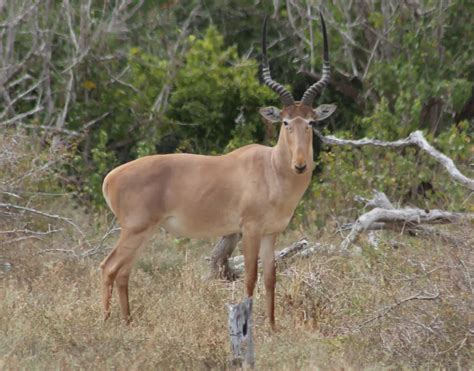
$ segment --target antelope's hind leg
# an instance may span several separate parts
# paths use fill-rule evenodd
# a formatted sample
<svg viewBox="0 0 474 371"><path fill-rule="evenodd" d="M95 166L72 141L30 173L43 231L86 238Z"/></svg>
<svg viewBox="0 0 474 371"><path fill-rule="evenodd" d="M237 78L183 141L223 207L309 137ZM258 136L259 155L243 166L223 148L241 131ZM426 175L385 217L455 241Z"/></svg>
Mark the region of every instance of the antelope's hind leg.
<svg viewBox="0 0 474 371"><path fill-rule="evenodd" d="M118 241L115 247L100 265L102 272L102 302L104 313L104 320L108 319L110 315L110 305L114 282L117 282L117 288L122 317L123 320L128 323L130 320L130 311L128 295L128 286L129 278L133 264L139 250L140 246L146 242L152 233L152 228L143 229L138 231L136 230L123 228Z"/></svg>
<svg viewBox="0 0 474 371"><path fill-rule="evenodd" d="M245 273L245 281L247 296L252 298L258 274L258 258L260 246L261 238L260 232L251 227L244 227L242 231L243 236L242 237L244 259Z"/></svg>
<svg viewBox="0 0 474 371"><path fill-rule="evenodd" d="M264 283L266 291L266 312L272 329L275 330L275 317L274 313L275 307L275 293L276 275L276 271L274 253L274 248L276 239L276 235L272 234L273 235L267 235L262 238L260 249L260 257L262 261L263 269L263 273Z"/></svg>

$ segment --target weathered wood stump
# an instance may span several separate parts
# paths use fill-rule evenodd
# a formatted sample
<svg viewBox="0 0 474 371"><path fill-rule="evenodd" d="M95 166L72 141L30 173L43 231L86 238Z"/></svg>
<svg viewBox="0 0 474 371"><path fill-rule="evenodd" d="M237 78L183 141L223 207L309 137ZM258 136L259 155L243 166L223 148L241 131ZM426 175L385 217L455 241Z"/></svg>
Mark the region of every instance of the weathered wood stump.
<svg viewBox="0 0 474 371"><path fill-rule="evenodd" d="M229 311L228 323L230 336L232 355L231 362L233 366L248 368L254 368L255 362L255 358L253 338L252 309L252 298L247 298L242 302L234 305L230 304L226 304Z"/></svg>

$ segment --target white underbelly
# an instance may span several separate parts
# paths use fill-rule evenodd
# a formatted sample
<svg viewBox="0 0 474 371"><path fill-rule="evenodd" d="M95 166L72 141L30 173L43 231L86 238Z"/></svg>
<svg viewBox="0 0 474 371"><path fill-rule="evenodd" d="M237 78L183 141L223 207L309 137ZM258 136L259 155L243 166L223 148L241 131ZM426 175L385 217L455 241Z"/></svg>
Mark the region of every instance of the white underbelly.
<svg viewBox="0 0 474 371"><path fill-rule="evenodd" d="M202 223L202 221L191 221L179 216L169 216L162 221L160 224L165 230L176 237L199 238L208 238L217 237L239 232L240 230L238 223Z"/></svg>

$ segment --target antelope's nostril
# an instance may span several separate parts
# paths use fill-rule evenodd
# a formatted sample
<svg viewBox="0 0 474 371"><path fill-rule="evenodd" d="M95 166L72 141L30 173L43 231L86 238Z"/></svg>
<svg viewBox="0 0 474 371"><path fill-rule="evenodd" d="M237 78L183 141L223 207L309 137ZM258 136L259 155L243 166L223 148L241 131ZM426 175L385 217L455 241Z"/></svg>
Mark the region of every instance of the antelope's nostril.
<svg viewBox="0 0 474 371"><path fill-rule="evenodd" d="M298 173L303 173L306 169L307 165L305 164L300 166L296 165L295 164L295 168Z"/></svg>

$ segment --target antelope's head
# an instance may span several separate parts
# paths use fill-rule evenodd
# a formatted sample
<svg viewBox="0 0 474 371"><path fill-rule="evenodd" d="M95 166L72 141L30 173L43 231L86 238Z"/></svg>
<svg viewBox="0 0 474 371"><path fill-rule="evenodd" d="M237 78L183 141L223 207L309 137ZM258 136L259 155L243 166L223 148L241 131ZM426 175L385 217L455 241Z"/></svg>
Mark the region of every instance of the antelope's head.
<svg viewBox="0 0 474 371"><path fill-rule="evenodd" d="M324 20L320 12L322 30L324 43L323 66L321 78L307 89L300 101L295 101L291 93L283 86L271 78L267 55L266 40L267 17L265 19L263 27L262 46L262 78L264 83L277 93L279 94L283 107L281 110L275 107L269 107L261 108L259 112L265 119L273 123L282 122L279 142L287 146L291 159L291 168L298 174L302 174L309 170L307 165L308 157L312 155L312 126L330 116L335 111L336 106L332 104L319 106L314 109L312 107L314 99L319 96L330 80L330 70L327 35Z"/></svg>

